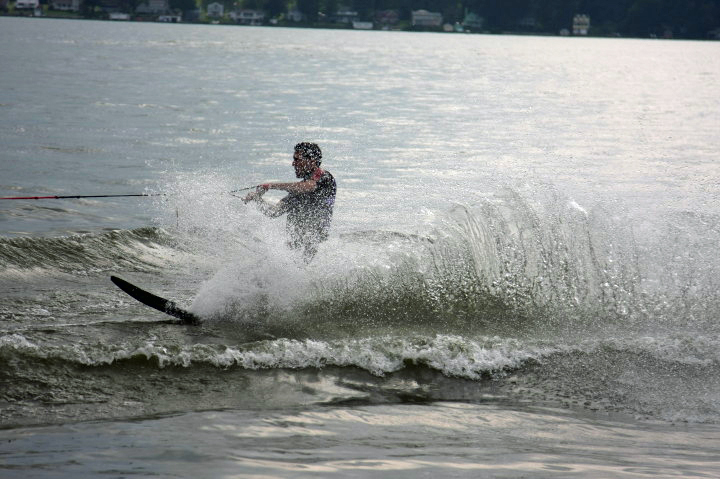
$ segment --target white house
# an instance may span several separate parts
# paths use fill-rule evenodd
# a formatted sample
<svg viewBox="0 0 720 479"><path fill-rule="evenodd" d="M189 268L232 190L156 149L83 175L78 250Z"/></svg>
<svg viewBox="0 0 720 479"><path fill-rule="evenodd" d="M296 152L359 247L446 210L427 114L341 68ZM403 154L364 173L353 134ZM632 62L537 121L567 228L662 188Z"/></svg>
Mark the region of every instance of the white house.
<svg viewBox="0 0 720 479"><path fill-rule="evenodd" d="M346 6L340 6L334 16L334 18L337 23L341 23L350 24L358 20L358 12L353 10Z"/></svg>
<svg viewBox="0 0 720 479"><path fill-rule="evenodd" d="M297 22L302 22L304 18L304 14L300 12L297 8L288 11L287 14L287 18L292 21Z"/></svg>
<svg viewBox="0 0 720 479"><path fill-rule="evenodd" d="M17 9L34 9L38 8L40 4L38 0L17 0L15 7Z"/></svg>
<svg viewBox="0 0 720 479"><path fill-rule="evenodd" d="M411 14L412 26L433 27L441 27L443 19L441 13L434 12L430 12L426 10L422 10L412 11Z"/></svg>
<svg viewBox="0 0 720 479"><path fill-rule="evenodd" d="M135 12L137 13L160 14L167 13L169 10L169 4L168 0L145 0L136 7Z"/></svg>
<svg viewBox="0 0 720 479"><path fill-rule="evenodd" d="M71 11L76 12L80 10L80 0L52 0L51 5L52 9L56 10L67 11Z"/></svg>
<svg viewBox="0 0 720 479"><path fill-rule="evenodd" d="M220 3L214 2L207 5L207 16L215 18L219 18L224 16L224 6Z"/></svg>
<svg viewBox="0 0 720 479"><path fill-rule="evenodd" d="M573 19L573 35L583 36L587 35L590 27L590 16L583 14L576 14Z"/></svg>
<svg viewBox="0 0 720 479"><path fill-rule="evenodd" d="M484 18L474 13L470 12L466 10L465 18L461 24L467 29L474 31L481 31L483 27L484 22Z"/></svg>
<svg viewBox="0 0 720 479"><path fill-rule="evenodd" d="M230 16L236 23L244 25L262 25L264 21L265 17L264 12L256 10L246 9L236 11L230 13Z"/></svg>

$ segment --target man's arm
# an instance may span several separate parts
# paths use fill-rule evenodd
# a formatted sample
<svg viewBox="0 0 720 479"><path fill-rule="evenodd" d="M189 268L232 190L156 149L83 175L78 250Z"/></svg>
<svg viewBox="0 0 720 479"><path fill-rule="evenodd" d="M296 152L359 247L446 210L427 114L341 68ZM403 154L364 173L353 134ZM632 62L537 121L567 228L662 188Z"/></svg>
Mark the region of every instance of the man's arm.
<svg viewBox="0 0 720 479"><path fill-rule="evenodd" d="M286 191L290 193L298 194L309 193L315 190L317 186L317 182L313 179L310 179L291 183L269 183L260 186L267 189L274 189Z"/></svg>
<svg viewBox="0 0 720 479"><path fill-rule="evenodd" d="M290 183L268 183L257 186L256 191L249 194L243 199L244 203L252 201L256 201L261 212L270 217L276 217L281 215L286 212L285 202L281 200L277 205L272 205L264 201L262 197L268 190L273 189L285 191L292 194L300 194L309 193L315 190L317 186L317 182L313 179Z"/></svg>
<svg viewBox="0 0 720 479"><path fill-rule="evenodd" d="M248 194L243 200L246 203L250 201L255 200L265 194L268 190L273 189L286 191L289 193L298 194L309 193L315 190L317 186L317 182L313 179L310 179L291 183L265 183L256 187L256 191Z"/></svg>
<svg viewBox="0 0 720 479"><path fill-rule="evenodd" d="M244 204L252 201L256 202L260 211L267 216L272 217L278 217L285 213L287 207L285 201L282 200L274 205L265 201L262 197L267 190L266 185L262 185L257 187L256 191L249 194L243 199Z"/></svg>

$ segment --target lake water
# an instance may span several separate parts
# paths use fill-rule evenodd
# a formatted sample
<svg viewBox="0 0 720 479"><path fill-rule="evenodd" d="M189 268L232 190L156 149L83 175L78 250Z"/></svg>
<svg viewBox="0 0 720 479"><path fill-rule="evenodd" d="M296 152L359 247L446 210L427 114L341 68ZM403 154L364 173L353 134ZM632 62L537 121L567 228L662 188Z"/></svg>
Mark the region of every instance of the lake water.
<svg viewBox="0 0 720 479"><path fill-rule="evenodd" d="M73 21L0 17L0 197L160 193L151 197L0 201L0 470L3 478L155 475L170 477L714 477L720 474L720 261L716 252L720 239L720 43L698 42L347 31ZM299 141L318 141L324 152L323 164L339 181L332 235L309 266L286 249L283 220L270 220L228 192L266 181L292 181L292 147ZM206 319L197 327L164 324L165 316L132 300L109 282L112 273L177 302Z"/></svg>

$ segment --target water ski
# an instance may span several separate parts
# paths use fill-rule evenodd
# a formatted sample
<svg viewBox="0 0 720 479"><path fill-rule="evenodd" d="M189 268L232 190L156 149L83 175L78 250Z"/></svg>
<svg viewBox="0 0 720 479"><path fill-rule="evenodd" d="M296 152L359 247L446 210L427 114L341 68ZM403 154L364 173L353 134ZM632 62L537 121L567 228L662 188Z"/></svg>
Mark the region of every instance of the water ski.
<svg viewBox="0 0 720 479"><path fill-rule="evenodd" d="M152 308L179 319L178 324L196 325L201 323L202 321L198 316L177 306L173 301L163 298L148 292L122 279L112 275L110 278L113 283L126 293L138 301Z"/></svg>

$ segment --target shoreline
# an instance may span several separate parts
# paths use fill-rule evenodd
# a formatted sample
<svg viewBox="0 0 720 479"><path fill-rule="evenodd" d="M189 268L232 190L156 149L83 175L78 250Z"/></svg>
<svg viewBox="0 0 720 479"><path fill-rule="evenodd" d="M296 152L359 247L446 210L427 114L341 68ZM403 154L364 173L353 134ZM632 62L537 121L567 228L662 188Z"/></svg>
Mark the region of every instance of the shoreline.
<svg viewBox="0 0 720 479"><path fill-rule="evenodd" d="M457 35L522 36L570 38L575 38L657 40L695 41L706 42L718 41L720 38L708 38L674 37L670 38L654 36L623 36L619 34L601 35L563 35L558 33L546 32L511 31L501 31L497 32L489 30L477 31L446 31L441 28L434 29L422 28L378 28L364 29L354 28L349 24L312 24L296 22L284 22L276 24L250 25L229 22L213 21L186 21L172 22L159 20L155 17L142 17L138 16L125 20L118 20L109 18L89 17L54 12L48 16L46 11L43 15L23 14L1 12L0 17L60 20L97 21L119 23L147 23L162 24L222 26L237 27L255 27L330 30L361 31L394 32L425 33L433 33Z"/></svg>

